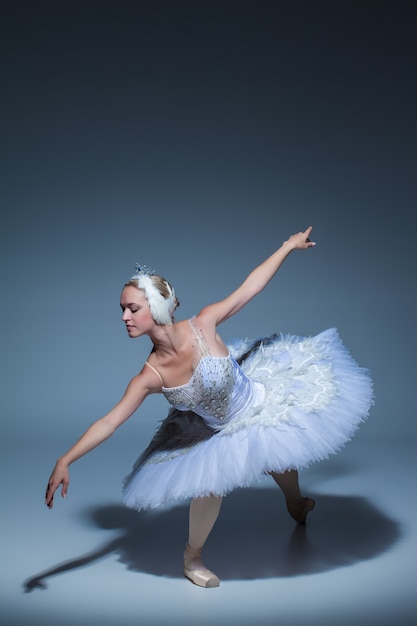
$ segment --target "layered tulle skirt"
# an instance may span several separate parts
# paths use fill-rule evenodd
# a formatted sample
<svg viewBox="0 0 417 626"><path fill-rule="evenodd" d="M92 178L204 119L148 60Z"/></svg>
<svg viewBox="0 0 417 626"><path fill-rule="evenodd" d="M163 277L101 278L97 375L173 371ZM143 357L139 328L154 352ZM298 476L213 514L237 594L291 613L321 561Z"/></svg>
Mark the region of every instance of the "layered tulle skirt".
<svg viewBox="0 0 417 626"><path fill-rule="evenodd" d="M229 346L232 356L240 362L242 370L262 389L262 394L255 394L258 400L216 430L209 426L194 412L172 409L124 482L123 499L127 506L135 509L154 508L177 503L186 499L213 494L224 495L238 487L247 487L259 480L269 471L283 472L288 469L300 469L339 451L351 438L362 421L366 419L373 401L372 383L368 370L358 366L342 343L335 329L329 329L314 337L274 336L257 341L240 341Z"/></svg>

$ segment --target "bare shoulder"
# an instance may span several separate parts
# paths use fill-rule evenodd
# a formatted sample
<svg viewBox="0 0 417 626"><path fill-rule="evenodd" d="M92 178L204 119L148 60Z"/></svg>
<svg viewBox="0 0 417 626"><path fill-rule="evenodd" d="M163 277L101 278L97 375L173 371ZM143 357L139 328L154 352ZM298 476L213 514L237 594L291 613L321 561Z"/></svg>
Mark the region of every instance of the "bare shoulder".
<svg viewBox="0 0 417 626"><path fill-rule="evenodd" d="M202 309L193 319L193 323L199 328L203 331L206 336L213 336L216 334L217 324L217 320L216 311L214 305L209 305Z"/></svg>
<svg viewBox="0 0 417 626"><path fill-rule="evenodd" d="M195 323L202 332L213 356L225 356L228 354L228 350L218 332L217 331L217 313L212 309L212 305L207 306L195 317Z"/></svg>
<svg viewBox="0 0 417 626"><path fill-rule="evenodd" d="M147 361L143 366L141 371L132 378L128 386L132 391L144 396L154 393L157 393L161 391L161 382L154 368Z"/></svg>

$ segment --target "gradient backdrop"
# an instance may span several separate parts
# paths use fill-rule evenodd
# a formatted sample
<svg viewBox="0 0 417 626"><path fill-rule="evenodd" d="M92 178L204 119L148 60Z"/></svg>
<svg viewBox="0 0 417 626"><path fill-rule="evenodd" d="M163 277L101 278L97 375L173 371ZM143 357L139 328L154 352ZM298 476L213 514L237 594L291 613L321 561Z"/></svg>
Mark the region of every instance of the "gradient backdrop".
<svg viewBox="0 0 417 626"><path fill-rule="evenodd" d="M414 482L410 482L415 467L416 293L416 116L417 2L400 0L198 1L4 1L1 10L2 81L1 162L2 391L1 397L5 518L7 525L2 607L8 624L115 624L164 624L298 624L298 615L314 624L374 623L401 626L416 617L410 543L416 547ZM355 358L373 372L377 400L370 419L341 458L305 476L312 491L332 494L334 506L339 493L364 499L387 509L363 517L365 525L378 516L381 544L368 554L350 556L324 569L299 566L295 578L272 565L267 584L257 569L229 569L218 595L203 596L173 569L172 579L152 578L152 564L120 567L116 561L84 569L54 578L46 591L22 595L24 579L95 549L102 539L96 526L82 526L83 506L113 503L120 518L120 482L167 409L162 398L152 398L108 444L80 463L68 502L49 513L41 509L43 489L55 459L94 420L111 408L150 351L147 339L130 342L120 321L119 292L138 262L150 265L173 282L180 299L179 317L189 317L207 303L223 297L288 236L312 224L317 248L293 255L264 293L221 329L224 339L282 331L306 336L335 325ZM248 519L259 519L248 494L224 518L233 525L243 518L248 522L246 543L252 538ZM377 570L382 580L357 603L359 579L369 582ZM182 549L182 532L164 567L171 568ZM334 584L333 603L325 592L335 569L344 579ZM177 522L158 517L162 536ZM377 563L391 544L397 545L385 565ZM116 580L124 580L123 594L110 595ZM327 561L344 550L336 539ZM302 598L307 598L314 614L304 613ZM392 571L402 572L401 582L393 586ZM219 525L216 542L222 546L226 540ZM246 501L248 512L236 515Z"/></svg>

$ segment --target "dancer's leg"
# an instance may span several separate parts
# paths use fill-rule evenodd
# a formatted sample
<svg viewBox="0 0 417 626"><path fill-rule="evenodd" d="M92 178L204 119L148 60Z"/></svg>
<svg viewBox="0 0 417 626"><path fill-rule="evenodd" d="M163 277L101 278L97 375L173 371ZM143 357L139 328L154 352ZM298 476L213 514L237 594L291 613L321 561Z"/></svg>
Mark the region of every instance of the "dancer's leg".
<svg viewBox="0 0 417 626"><path fill-rule="evenodd" d="M294 470L288 470L283 473L279 473L271 471L270 474L276 483L282 490L286 500L287 509L292 518L300 524L305 523L307 515L315 506L315 502L314 499L302 497L300 490L297 470L293 469Z"/></svg>
<svg viewBox="0 0 417 626"><path fill-rule="evenodd" d="M199 586L208 587L215 587L219 585L219 581L218 577L204 566L201 560L202 549L217 519L220 509L222 498L214 496L193 499L190 505L189 518L189 534L188 541L184 555L184 573L186 577Z"/></svg>
<svg viewBox="0 0 417 626"><path fill-rule="evenodd" d="M298 474L297 470L288 470L283 473L270 472L270 474L274 480L281 489L282 490L287 501L292 501L302 498L300 490Z"/></svg>

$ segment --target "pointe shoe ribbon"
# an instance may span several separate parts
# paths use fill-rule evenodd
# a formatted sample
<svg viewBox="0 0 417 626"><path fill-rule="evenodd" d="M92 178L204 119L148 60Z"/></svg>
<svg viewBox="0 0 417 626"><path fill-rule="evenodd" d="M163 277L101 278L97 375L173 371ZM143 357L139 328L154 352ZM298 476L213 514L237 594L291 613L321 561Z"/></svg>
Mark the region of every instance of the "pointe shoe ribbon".
<svg viewBox="0 0 417 626"><path fill-rule="evenodd" d="M211 571L205 567L201 560L202 548L195 548L187 543L184 555L184 574L190 581L199 586L207 588L211 588L219 586L219 578Z"/></svg>

